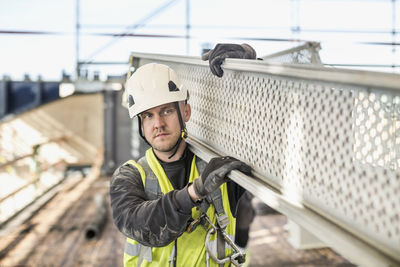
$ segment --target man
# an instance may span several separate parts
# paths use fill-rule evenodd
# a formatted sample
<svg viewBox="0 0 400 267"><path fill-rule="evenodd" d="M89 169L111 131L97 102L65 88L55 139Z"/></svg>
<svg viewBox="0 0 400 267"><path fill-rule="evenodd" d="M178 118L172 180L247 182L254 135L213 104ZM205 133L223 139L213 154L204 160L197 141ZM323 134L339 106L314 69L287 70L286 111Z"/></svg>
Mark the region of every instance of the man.
<svg viewBox="0 0 400 267"><path fill-rule="evenodd" d="M247 244L248 228L253 215L244 189L226 178L229 171L236 170L249 174L251 169L245 164L231 157L214 158L207 164L196 156L189 150L185 141L186 135L185 123L190 119L191 109L188 103L188 93L180 82L176 73L166 65L151 63L137 69L127 82L126 87L130 117L138 116L140 134L151 147L138 162L130 161L118 168L111 179L110 194L114 221L119 230L127 237L124 258L124 266L224 266L213 261L207 251L204 243L207 236L211 251L221 259L230 255L234 252L222 239L221 231L212 234L210 222L220 227L243 248ZM244 228L235 218L241 210L249 212L249 216L244 216ZM239 204L247 208L238 208Z"/></svg>

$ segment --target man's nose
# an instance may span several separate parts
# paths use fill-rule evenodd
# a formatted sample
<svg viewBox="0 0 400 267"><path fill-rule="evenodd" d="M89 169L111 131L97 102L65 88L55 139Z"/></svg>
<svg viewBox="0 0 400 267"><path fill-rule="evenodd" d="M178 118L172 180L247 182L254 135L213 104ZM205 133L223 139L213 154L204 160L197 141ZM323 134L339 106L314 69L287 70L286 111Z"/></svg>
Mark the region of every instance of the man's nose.
<svg viewBox="0 0 400 267"><path fill-rule="evenodd" d="M155 128L159 128L163 127L165 123L163 117L157 114L157 115L154 116L154 126Z"/></svg>

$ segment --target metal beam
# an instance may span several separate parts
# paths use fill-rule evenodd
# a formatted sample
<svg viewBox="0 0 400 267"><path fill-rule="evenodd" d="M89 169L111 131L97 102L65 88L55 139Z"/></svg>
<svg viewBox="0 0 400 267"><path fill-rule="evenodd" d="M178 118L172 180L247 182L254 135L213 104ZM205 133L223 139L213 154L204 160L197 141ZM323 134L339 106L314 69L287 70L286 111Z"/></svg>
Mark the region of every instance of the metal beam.
<svg viewBox="0 0 400 267"><path fill-rule="evenodd" d="M266 183L264 179L260 179L261 174L253 173L253 177L248 176L238 171L233 171L227 176L232 180L250 192L272 208L280 212L312 233L329 246L346 258L359 265L367 267L384 266L398 266L399 263L374 247L363 241L331 221L323 217L306 206L300 206L293 203L280 193L280 190L273 185ZM192 152L207 162L212 158L223 155L213 150L208 146L195 138L190 137L186 140Z"/></svg>

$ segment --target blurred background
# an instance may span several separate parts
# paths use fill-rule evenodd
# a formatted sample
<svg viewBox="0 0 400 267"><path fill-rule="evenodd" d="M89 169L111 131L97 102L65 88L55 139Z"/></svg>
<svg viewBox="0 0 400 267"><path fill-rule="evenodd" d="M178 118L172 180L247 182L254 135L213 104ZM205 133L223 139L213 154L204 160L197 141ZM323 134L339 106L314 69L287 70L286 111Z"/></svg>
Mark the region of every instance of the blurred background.
<svg viewBox="0 0 400 267"><path fill-rule="evenodd" d="M109 207L108 190L109 177L117 166L129 159L138 159L148 147L136 136L137 124L129 119L127 111L121 104L122 95L131 52L196 56L220 43L247 43L254 47L259 58L311 42L318 44L317 49L322 64L328 67L377 71L398 74L400 70L400 2L396 0L251 0L244 1L222 0L149 0L145 1L127 0L102 1L86 0L16 0L12 1L0 0L0 266L121 266L124 240L112 223ZM255 201L259 220L255 220L249 246L253 249L251 266L353 266L349 261L317 242L304 250L285 241L288 234L284 227L287 221L284 216Z"/></svg>
<svg viewBox="0 0 400 267"><path fill-rule="evenodd" d="M99 71L101 79L106 79L107 75L123 75L126 71L126 64L130 51L188 55L199 56L203 48L209 48L220 42L246 42L253 46L260 56L272 53L295 46L306 41L320 42L322 48L320 53L323 64L373 69L398 73L400 54L398 47L399 40L400 6L396 0L288 0L210 1L181 0L171 1L129 1L125 0L107 1L79 0L73 1L64 0L56 1L44 0L38 1L20 0L18 1L2 1L0 12L0 60L0 74L7 76L14 80L24 79L25 73L35 80L39 75L45 80L60 80L62 71L75 78L77 66L91 77Z"/></svg>

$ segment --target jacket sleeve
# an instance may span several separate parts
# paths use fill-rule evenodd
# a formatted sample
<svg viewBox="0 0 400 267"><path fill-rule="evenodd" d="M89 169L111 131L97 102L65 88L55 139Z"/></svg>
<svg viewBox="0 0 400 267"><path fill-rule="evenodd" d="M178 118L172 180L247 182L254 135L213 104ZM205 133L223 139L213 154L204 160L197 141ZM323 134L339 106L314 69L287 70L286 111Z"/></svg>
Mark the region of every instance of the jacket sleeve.
<svg viewBox="0 0 400 267"><path fill-rule="evenodd" d="M174 190L155 200L149 200L146 195L139 171L134 167L130 165L121 165L114 173L111 179L110 186L110 193L111 205L114 222L118 229L126 236L133 239L146 246L157 247L165 246L175 240L186 231L188 221L191 217L191 210L194 204L187 191L187 186L181 190Z"/></svg>

